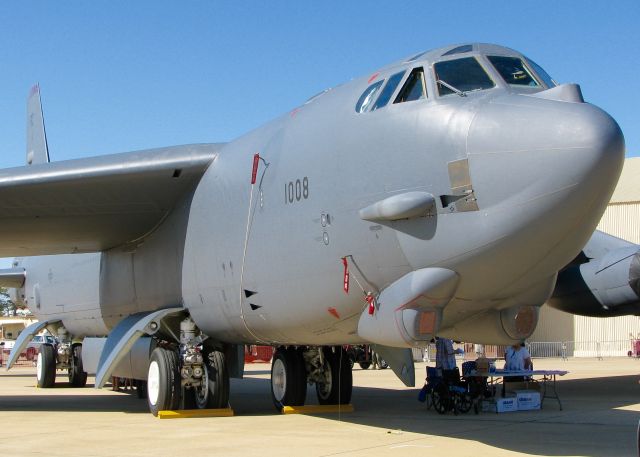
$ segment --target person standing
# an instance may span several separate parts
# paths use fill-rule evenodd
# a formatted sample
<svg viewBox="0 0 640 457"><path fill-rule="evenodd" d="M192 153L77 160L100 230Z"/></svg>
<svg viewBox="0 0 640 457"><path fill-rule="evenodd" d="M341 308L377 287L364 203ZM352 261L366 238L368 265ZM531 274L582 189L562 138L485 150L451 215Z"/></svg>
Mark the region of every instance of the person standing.
<svg viewBox="0 0 640 457"><path fill-rule="evenodd" d="M531 356L523 343L517 343L507 348L504 355L505 361L505 370L517 371L526 370L532 370L532 365Z"/></svg>
<svg viewBox="0 0 640 457"><path fill-rule="evenodd" d="M455 354L459 354L464 353L462 349L454 349L452 340L445 338L436 337L436 367L443 370L454 370L456 366Z"/></svg>

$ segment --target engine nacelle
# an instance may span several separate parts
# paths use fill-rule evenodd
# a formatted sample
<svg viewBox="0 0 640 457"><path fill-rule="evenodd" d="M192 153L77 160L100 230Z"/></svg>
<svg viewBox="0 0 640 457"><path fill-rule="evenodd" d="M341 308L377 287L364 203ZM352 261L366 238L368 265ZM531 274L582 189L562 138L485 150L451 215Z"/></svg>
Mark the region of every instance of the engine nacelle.
<svg viewBox="0 0 640 457"><path fill-rule="evenodd" d="M358 335L372 343L393 347L425 347L438 331L442 317L442 308L453 298L459 279L457 273L443 268L427 268L411 272L396 281L383 290L378 298L375 312L371 314L365 309L361 315L358 326Z"/></svg>
<svg viewBox="0 0 640 457"><path fill-rule="evenodd" d="M449 338L488 344L501 344L508 345L525 340L533 333L537 325L539 313L539 307L534 305L517 305L502 310L492 309L476 315L456 324L452 327L443 330L439 335Z"/></svg>
<svg viewBox="0 0 640 457"><path fill-rule="evenodd" d="M637 246L627 242L627 246L599 252L593 258L586 249L582 258L587 259L591 257L586 263L571 265L559 273L555 291L547 303L556 309L578 315L598 317L609 317L634 314L640 314L640 251Z"/></svg>

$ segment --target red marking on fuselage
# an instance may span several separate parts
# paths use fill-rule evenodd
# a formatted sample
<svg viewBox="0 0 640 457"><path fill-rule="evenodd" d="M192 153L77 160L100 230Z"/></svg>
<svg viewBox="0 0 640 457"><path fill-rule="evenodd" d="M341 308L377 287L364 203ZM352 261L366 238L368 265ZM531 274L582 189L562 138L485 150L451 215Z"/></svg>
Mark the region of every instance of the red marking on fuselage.
<svg viewBox="0 0 640 457"><path fill-rule="evenodd" d="M368 313L369 315L373 315L375 311L375 299L373 295L369 294L366 297L366 301L368 304Z"/></svg>
<svg viewBox="0 0 640 457"><path fill-rule="evenodd" d="M296 116L300 110L299 106L298 108L293 109L290 113L290 117L292 117L292 118Z"/></svg>
<svg viewBox="0 0 640 457"><path fill-rule="evenodd" d="M331 307L329 309L328 307L328 312L333 316L338 319L340 319L340 316L338 312L335 308Z"/></svg>
<svg viewBox="0 0 640 457"><path fill-rule="evenodd" d="M370 83L374 80L376 79L379 74L379 72L374 73L370 78L369 77L368 83Z"/></svg>
<svg viewBox="0 0 640 457"><path fill-rule="evenodd" d="M255 153L257 154L254 154L253 163L252 175L251 180L251 184L254 185L256 181L257 173L259 164L259 160L260 158L259 153Z"/></svg>
<svg viewBox="0 0 640 457"><path fill-rule="evenodd" d="M346 257L342 258L344 268L343 287L344 292L347 294L349 293L350 276L348 268L348 263Z"/></svg>

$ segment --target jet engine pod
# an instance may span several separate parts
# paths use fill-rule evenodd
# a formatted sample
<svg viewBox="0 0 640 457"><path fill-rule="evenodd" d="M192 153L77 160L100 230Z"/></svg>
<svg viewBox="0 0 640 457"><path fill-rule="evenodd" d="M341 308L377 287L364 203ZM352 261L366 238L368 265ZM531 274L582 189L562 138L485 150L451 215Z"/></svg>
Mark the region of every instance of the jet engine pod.
<svg viewBox="0 0 640 457"><path fill-rule="evenodd" d="M539 307L531 305L517 305L502 310L490 309L459 322L453 326L442 330L439 335L449 338L488 344L511 344L522 341L530 336L536 328L539 314Z"/></svg>
<svg viewBox="0 0 640 457"><path fill-rule="evenodd" d="M360 318L358 326L358 335L372 343L393 347L424 347L438 331L442 317L442 309L452 298L458 285L459 277L454 271L442 268L426 268L411 272L397 280L382 291L377 300L374 313L370 315L368 309L364 310Z"/></svg>
<svg viewBox="0 0 640 457"><path fill-rule="evenodd" d="M608 317L632 314L640 314L640 252L635 244L605 252L600 258L593 258L584 264L570 266L559 273L556 287L547 304L562 311L585 316Z"/></svg>
<svg viewBox="0 0 640 457"><path fill-rule="evenodd" d="M534 331L537 325L539 313L539 307L530 305L524 305L522 306L516 306L506 309L500 311L500 319L502 326L507 335L514 340L523 340L529 337Z"/></svg>

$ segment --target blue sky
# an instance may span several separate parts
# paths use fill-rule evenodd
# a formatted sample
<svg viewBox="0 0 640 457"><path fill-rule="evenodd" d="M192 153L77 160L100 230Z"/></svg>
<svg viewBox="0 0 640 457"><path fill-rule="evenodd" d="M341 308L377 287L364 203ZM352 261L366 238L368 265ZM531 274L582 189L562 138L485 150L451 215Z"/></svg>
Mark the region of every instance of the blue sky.
<svg viewBox="0 0 640 457"><path fill-rule="evenodd" d="M227 141L300 104L311 95L415 52L453 43L478 41L498 43L520 50L541 64L558 82L580 82L586 100L605 109L620 123L626 138L628 156L640 155L639 95L640 1L542 1L522 3L478 2L287 1L249 2L191 1L20 1L3 1L0 7L0 167L21 166L25 159L25 104L30 85L40 82L51 158L58 160L184 143Z"/></svg>

